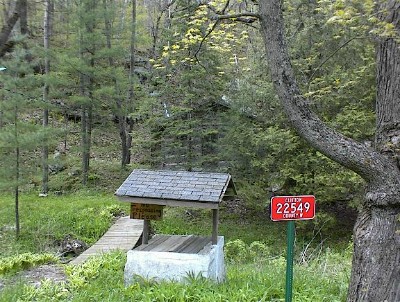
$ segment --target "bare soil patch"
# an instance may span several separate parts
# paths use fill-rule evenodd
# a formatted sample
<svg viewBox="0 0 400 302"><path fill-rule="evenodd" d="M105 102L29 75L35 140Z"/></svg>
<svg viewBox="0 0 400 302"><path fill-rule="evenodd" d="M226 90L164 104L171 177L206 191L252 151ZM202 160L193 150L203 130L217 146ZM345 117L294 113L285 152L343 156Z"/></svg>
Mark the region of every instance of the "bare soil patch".
<svg viewBox="0 0 400 302"><path fill-rule="evenodd" d="M16 275L6 279L0 279L0 291L6 286L11 286L16 284L22 281L23 282L36 287L40 287L40 286L44 280L50 280L57 283L66 282L67 278L62 267L58 265L51 265L47 264L36 267L20 272Z"/></svg>

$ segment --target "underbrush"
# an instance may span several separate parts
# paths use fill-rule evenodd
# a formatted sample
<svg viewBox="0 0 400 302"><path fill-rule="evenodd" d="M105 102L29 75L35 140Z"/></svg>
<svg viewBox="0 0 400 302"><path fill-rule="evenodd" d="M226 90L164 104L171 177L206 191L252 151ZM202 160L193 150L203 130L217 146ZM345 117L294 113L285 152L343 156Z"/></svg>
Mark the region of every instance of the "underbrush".
<svg viewBox="0 0 400 302"><path fill-rule="evenodd" d="M285 223L272 223L265 214L261 213L257 216L223 207L220 212L220 222L219 233L225 237L225 250L227 270L227 281L218 284L198 276L187 276L187 283L159 282L144 279L125 288L123 277L123 272L126 259L125 253L115 252L96 257L79 266L61 265L65 272L67 281L58 283L45 279L38 288L22 279L14 280L17 272L38 265L57 262L60 244L66 237L79 239L90 245L99 239L116 218L129 212L129 205L115 200L113 196L86 191L71 195L40 197L32 195L22 195L20 207L21 223L21 236L15 240L14 217L14 206L12 197L1 197L0 202L0 270L3 266L0 276L0 301L172 301L244 301L284 301L285 273ZM350 270L351 249L329 249L320 243L307 242L300 226L296 238L296 255L295 259L293 297L294 301L326 301L333 302L345 300ZM152 223L156 233L211 235L212 228L211 210L187 210L180 208L167 208L162 221Z"/></svg>
<svg viewBox="0 0 400 302"><path fill-rule="evenodd" d="M0 275L10 274L16 272L46 263L56 263L59 259L53 254L48 253L40 254L25 253L15 256L11 256L0 259Z"/></svg>
<svg viewBox="0 0 400 302"><path fill-rule="evenodd" d="M68 277L68 281L63 283L43 282L39 288L24 284L17 284L3 290L0 301L97 301L172 301L176 302L197 301L222 301L226 302L239 301L284 301L285 271L286 261L282 256L274 257L264 253L259 254L260 248L259 244L251 246L245 245L246 249L253 249L257 246L251 259L245 256L241 258L240 254L233 258L227 253L227 278L225 282L218 284L199 276L192 276L188 275L185 283L167 282L159 282L143 279L125 288L123 280L123 270L126 258L125 253L115 252L92 258L80 266L66 266L65 271ZM350 269L350 255L346 252L340 254L327 250L323 255L305 264L296 264L294 270L293 301L300 301L337 302L345 300Z"/></svg>

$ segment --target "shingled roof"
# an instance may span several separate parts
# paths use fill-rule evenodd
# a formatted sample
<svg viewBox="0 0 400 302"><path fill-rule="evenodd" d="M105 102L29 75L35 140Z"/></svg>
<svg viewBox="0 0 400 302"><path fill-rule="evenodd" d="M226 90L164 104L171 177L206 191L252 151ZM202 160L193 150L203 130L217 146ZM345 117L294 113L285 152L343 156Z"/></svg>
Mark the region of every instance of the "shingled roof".
<svg viewBox="0 0 400 302"><path fill-rule="evenodd" d="M174 171L158 170L160 171L135 169L128 177L114 194L119 197L135 197L143 199L147 198L164 200L162 199L172 200L208 203L219 203L223 198L228 188L232 188L233 195L237 195L230 175L223 173L192 172L184 171Z"/></svg>

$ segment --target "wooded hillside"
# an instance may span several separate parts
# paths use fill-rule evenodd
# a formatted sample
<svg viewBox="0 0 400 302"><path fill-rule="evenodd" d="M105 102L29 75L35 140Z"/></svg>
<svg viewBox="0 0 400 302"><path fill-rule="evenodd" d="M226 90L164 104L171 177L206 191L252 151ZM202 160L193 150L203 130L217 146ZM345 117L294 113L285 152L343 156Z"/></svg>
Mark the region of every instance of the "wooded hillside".
<svg viewBox="0 0 400 302"><path fill-rule="evenodd" d="M3 151L9 158L6 179L15 180L16 150L36 155L19 167L21 180L33 178L24 169L43 166L43 193L47 192L47 163L54 153L64 155L69 133L80 123L81 182L87 183L90 168L93 131L99 124L115 128L119 134L112 143L120 144L119 164L125 166L129 164L156 167L202 170L228 170L244 185L255 186L264 192L313 193L323 197L324 201L356 200L362 181L354 174L342 168L311 148L290 129L265 70L266 58L260 51L261 43L257 21L253 15L258 9L257 3L215 1L199 5L198 1L97 1L28 3L18 1L3 4L1 66L8 68L1 72L1 124ZM292 15L286 29L289 37L294 66L305 95L309 97L315 110L333 127L367 145L371 145L374 133L374 70L373 41L368 37L372 24L359 20L359 14L368 12L369 6L340 7L340 3L328 5L323 1L306 3L291 0L284 13ZM35 151L39 145L43 147L42 160ZM233 13L238 14L235 20L222 17ZM24 142L24 136L29 137L29 142Z"/></svg>
<svg viewBox="0 0 400 302"><path fill-rule="evenodd" d="M89 186L98 176L95 165L115 176L134 167L230 172L236 181L241 199L253 208L264 209L271 195L314 194L322 205L345 204L362 209L355 232L357 246L349 301L376 301L400 296L399 287L392 280L400 277L400 269L394 269L382 289L373 293L373 284L384 275L382 271L361 281L380 261L360 270L370 250L378 252L372 243L374 236L388 243L385 249L393 251L383 270L394 265L399 256L398 236L400 143L399 78L399 1L295 0L291 1L265 0L254 1L238 0L193 1L189 0L93 0L65 1L47 0L36 2L17 0L1 2L0 61L0 175L1 189L15 194L17 231L19 192L29 184L43 194L69 189L54 185L54 179L78 179L82 186ZM385 234L375 233L383 225L375 219L389 223L391 231ZM94 141L103 145L102 155L93 152ZM387 253L383 251L378 258L385 262Z"/></svg>

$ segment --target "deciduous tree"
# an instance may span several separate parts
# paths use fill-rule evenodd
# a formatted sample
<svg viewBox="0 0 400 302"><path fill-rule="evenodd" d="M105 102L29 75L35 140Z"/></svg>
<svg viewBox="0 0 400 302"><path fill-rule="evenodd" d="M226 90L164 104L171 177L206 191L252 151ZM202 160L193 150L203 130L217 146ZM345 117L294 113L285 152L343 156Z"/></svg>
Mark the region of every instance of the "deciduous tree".
<svg viewBox="0 0 400 302"><path fill-rule="evenodd" d="M351 139L329 127L310 109L309 102L302 94L295 78L289 55L285 34L281 0L261 0L259 4L259 16L261 23L261 33L263 37L273 83L289 120L299 135L315 148L333 160L359 174L367 183L365 194L354 231L354 252L352 270L348 296L348 301L398 301L400 297L400 243L399 226L400 204L400 166L398 161L400 149L400 49L398 40L400 29L400 3L394 0L386 1L377 1L377 12L381 21L393 28L392 35L380 37L377 48L377 94L376 103L377 117L375 150Z"/></svg>

